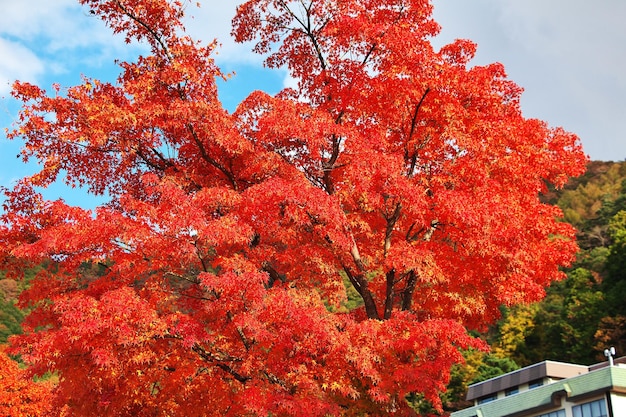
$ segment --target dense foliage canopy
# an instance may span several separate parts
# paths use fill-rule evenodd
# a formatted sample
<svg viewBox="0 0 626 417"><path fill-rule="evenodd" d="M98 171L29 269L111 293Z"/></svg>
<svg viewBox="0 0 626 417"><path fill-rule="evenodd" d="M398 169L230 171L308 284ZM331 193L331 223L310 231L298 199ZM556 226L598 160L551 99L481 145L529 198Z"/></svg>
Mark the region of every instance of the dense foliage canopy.
<svg viewBox="0 0 626 417"><path fill-rule="evenodd" d="M54 393L55 410L70 415L205 415L375 415L410 412L405 395L417 392L439 409L439 392L445 387L451 366L462 359L459 348L481 345L466 333L466 327L478 328L498 317L499 306L540 299L547 284L563 276L558 268L571 262L576 251L573 227L558 221L561 211L537 197L549 185L562 186L569 176L582 173L586 159L575 135L522 116L519 103L521 89L507 78L501 64L469 67L476 45L461 40L435 51L429 40L440 30L426 0L249 0L240 6L232 28L237 41L256 40L256 51L268 54L267 65L287 68L299 85L274 97L255 91L232 114L223 109L217 95L216 79L223 76L212 59L214 44L204 45L185 36L181 20L186 3L162 0L79 0L117 32L150 45L150 54L120 65L122 71L116 84L85 78L82 84L65 89L55 85L51 94L32 84L16 82L13 95L25 104L11 137L24 139L23 157L41 162L41 171L8 190L2 221L0 260L11 275L30 265L46 264L21 299L32 309L14 346L33 374L58 373L59 381ZM111 197L110 202L92 212L57 201L45 201L36 191L62 177L69 184ZM345 311L347 289L358 295L361 307Z"/></svg>

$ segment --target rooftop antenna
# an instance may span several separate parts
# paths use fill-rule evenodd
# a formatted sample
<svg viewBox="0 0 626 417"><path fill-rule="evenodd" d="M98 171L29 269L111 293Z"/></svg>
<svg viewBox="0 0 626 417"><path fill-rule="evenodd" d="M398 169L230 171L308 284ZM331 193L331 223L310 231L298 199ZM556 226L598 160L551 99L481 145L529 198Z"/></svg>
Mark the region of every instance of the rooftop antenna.
<svg viewBox="0 0 626 417"><path fill-rule="evenodd" d="M614 365L614 361L613 358L616 353L616 351L614 347L610 347L610 348L604 350L604 354L606 358L607 356L609 361L609 366L613 366Z"/></svg>

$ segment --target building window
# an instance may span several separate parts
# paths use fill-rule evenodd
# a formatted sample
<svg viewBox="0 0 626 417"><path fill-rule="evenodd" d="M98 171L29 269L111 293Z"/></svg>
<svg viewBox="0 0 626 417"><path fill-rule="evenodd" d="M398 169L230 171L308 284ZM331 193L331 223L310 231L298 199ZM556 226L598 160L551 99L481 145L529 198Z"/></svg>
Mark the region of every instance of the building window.
<svg viewBox="0 0 626 417"><path fill-rule="evenodd" d="M572 407L573 417L607 417L607 412L606 405L604 399L600 399L595 401L579 405Z"/></svg>
<svg viewBox="0 0 626 417"><path fill-rule="evenodd" d="M495 401L497 398L497 394L493 394L491 395L482 397L478 399L477 403L480 404L489 403L487 402Z"/></svg>
<svg viewBox="0 0 626 417"><path fill-rule="evenodd" d="M559 410L548 413L542 414L539 416L537 417L565 417L565 410Z"/></svg>
<svg viewBox="0 0 626 417"><path fill-rule="evenodd" d="M520 391L519 390L518 386L516 386L505 390L505 396L508 396L516 394Z"/></svg>
<svg viewBox="0 0 626 417"><path fill-rule="evenodd" d="M539 387L543 385L543 379L540 378L529 382L528 386L530 390L531 389Z"/></svg>

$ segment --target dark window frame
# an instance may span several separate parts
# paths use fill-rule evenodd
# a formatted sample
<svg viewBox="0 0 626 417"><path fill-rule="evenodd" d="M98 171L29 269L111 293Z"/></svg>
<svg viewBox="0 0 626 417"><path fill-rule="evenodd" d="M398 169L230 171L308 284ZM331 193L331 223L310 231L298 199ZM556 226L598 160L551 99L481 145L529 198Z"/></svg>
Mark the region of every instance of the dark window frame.
<svg viewBox="0 0 626 417"><path fill-rule="evenodd" d="M572 408L572 415L575 417L609 417L607 402L606 404L605 398L595 400L580 404L574 405ZM594 407L594 405L598 405L598 408Z"/></svg>
<svg viewBox="0 0 626 417"><path fill-rule="evenodd" d="M483 404L491 402L497 400L497 393L493 393L479 398L477 400L477 404Z"/></svg>

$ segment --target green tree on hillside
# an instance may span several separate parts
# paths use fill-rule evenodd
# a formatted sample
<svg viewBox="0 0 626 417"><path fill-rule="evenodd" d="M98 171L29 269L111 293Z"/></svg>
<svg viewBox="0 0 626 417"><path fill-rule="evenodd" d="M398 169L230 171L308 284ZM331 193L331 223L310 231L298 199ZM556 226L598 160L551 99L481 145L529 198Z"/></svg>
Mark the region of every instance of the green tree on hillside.
<svg viewBox="0 0 626 417"><path fill-rule="evenodd" d="M604 315L595 336L597 347L615 346L620 354L626 353L626 307L625 299L626 293L626 210L621 210L614 215L609 224L608 231L612 241L606 263L606 275L602 287L606 300L604 307ZM625 192L618 201L616 205L620 205L625 199Z"/></svg>
<svg viewBox="0 0 626 417"><path fill-rule="evenodd" d="M564 219L575 226L578 230L578 240L582 249L588 249L601 246L609 246L610 240L607 230L608 223L611 217L626 206L626 200L624 196L624 188L626 184L626 163L602 163L596 162L589 164L589 172L584 180L572 180L571 185L558 194L557 203L564 213Z"/></svg>
<svg viewBox="0 0 626 417"><path fill-rule="evenodd" d="M0 274L0 344L6 343L9 336L21 333L21 323L25 314L20 309L16 307L16 299L21 290L18 284L15 280L5 278L1 271Z"/></svg>

